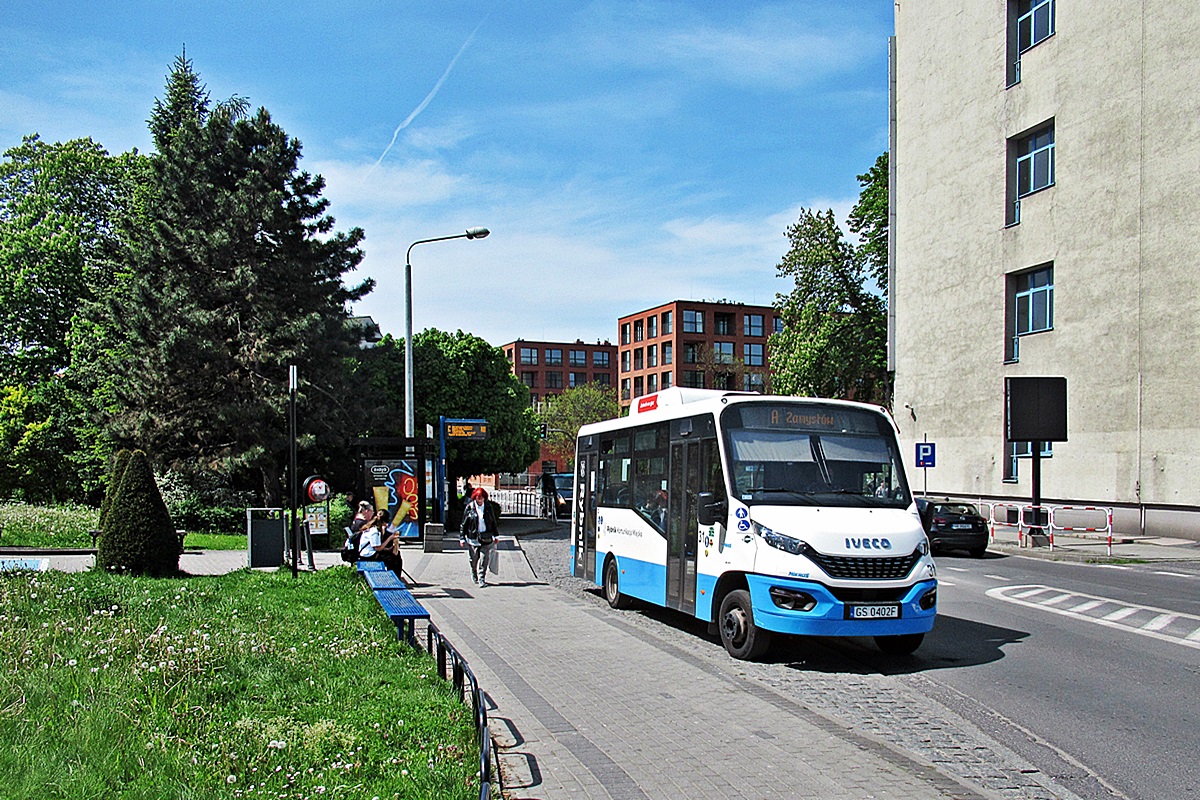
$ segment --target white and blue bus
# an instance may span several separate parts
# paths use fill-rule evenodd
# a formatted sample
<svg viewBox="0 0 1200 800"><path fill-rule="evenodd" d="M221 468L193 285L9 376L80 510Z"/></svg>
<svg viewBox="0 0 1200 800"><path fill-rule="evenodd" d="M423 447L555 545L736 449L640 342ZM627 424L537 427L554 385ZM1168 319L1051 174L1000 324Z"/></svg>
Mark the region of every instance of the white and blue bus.
<svg viewBox="0 0 1200 800"><path fill-rule="evenodd" d="M884 408L858 403L676 387L638 398L627 417L586 425L578 431L572 530L572 574L602 586L609 605L623 609L634 599L675 609L710 623L733 658L754 659L768 651L773 633L827 636L871 636L885 653L912 653L935 622L937 585L935 566L902 466L895 422Z"/></svg>

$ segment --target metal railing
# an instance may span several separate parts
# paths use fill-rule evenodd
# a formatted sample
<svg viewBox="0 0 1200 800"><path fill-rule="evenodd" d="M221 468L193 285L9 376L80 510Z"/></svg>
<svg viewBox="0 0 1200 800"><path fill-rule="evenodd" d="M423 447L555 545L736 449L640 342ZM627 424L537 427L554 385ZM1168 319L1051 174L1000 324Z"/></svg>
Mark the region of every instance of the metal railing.
<svg viewBox="0 0 1200 800"><path fill-rule="evenodd" d="M495 782L492 767L492 743L489 730L484 694L477 679L466 660L431 621L427 627L426 648L429 653L435 656L440 677L451 682L461 701L465 703L469 694L480 752L479 771L481 782L479 799L490 800Z"/></svg>
<svg viewBox="0 0 1200 800"><path fill-rule="evenodd" d="M995 541L995 528L1000 527L1016 528L1019 547L1026 547L1029 533L1042 532L1047 536L1050 550L1055 548L1055 531L1080 535L1096 534L1107 540L1107 555L1112 556L1113 524L1113 509L1108 507L1057 505L1039 505L984 501L979 499L978 505L988 507L989 534L991 541ZM1059 515L1080 514L1104 514L1104 525L1086 526L1060 524ZM1017 518L1015 522L1008 521L1009 510L1015 510ZM1004 510L1004 519L997 519L998 510Z"/></svg>
<svg viewBox="0 0 1200 800"><path fill-rule="evenodd" d="M513 516L539 516L540 491L536 490L503 490L497 489L489 495L489 499L493 500L500 504L503 514Z"/></svg>

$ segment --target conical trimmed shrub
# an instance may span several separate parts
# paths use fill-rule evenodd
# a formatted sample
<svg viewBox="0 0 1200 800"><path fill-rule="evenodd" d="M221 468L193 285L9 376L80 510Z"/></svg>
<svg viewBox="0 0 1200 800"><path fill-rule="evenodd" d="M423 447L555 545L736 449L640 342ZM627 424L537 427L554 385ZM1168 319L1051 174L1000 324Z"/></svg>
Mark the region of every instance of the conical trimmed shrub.
<svg viewBox="0 0 1200 800"><path fill-rule="evenodd" d="M128 465L130 457L130 451L123 449L118 451L110 462L110 466L106 481L106 487L99 514L99 527L103 529L112 501L121 480Z"/></svg>
<svg viewBox="0 0 1200 800"><path fill-rule="evenodd" d="M178 540L172 520L160 493L145 453L139 450L132 453L110 504L101 532L96 563L101 569L138 575L165 576L177 574L179 555Z"/></svg>

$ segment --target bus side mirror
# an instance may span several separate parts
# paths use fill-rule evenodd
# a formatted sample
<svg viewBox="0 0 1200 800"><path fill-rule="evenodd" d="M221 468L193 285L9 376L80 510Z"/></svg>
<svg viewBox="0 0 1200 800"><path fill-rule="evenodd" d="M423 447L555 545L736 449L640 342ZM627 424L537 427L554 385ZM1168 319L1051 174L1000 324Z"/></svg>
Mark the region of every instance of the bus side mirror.
<svg viewBox="0 0 1200 800"><path fill-rule="evenodd" d="M713 492L702 492L697 495L697 518L700 525L710 526L722 521L725 515L726 506L724 500L716 500Z"/></svg>

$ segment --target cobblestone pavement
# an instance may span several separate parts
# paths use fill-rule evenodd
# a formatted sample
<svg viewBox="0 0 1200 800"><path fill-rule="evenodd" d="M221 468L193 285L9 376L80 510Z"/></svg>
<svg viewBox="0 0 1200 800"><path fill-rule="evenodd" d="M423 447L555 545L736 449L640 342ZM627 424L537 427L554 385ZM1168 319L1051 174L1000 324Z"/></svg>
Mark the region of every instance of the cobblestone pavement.
<svg viewBox="0 0 1200 800"><path fill-rule="evenodd" d="M852 648L832 651L797 638L780 642L767 663L751 663L729 659L716 636L707 634L705 625L675 612L644 607L624 612L608 608L598 588L570 576L567 534L564 529L521 537L521 547L538 578L616 618L659 648L700 660L742 681L750 692L769 691L905 750L970 784L1012 800L1071 800L1115 797L1094 777L1064 760L1061 772L1050 777L933 696L949 691L912 670L913 662L898 658L895 671L882 671L868 662L876 655L857 659ZM991 716L988 727L1013 725L997 715Z"/></svg>

